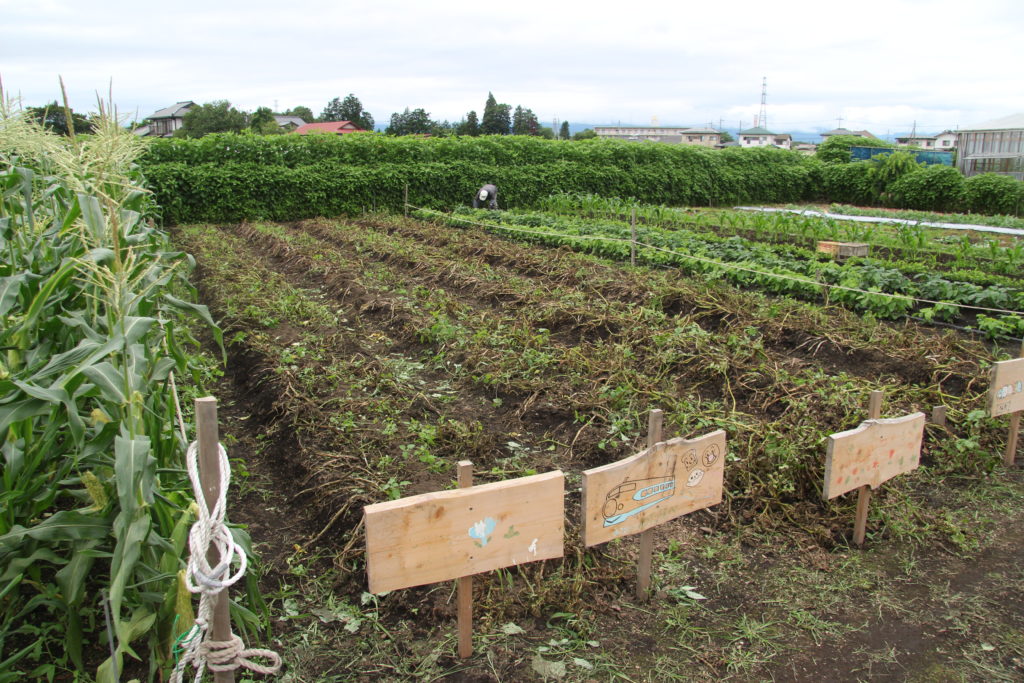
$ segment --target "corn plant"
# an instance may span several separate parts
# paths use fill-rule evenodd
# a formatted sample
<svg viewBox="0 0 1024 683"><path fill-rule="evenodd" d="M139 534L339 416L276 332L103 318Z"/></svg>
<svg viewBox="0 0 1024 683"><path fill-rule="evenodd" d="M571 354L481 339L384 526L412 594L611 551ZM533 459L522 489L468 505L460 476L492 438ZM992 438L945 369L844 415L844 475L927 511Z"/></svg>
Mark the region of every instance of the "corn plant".
<svg viewBox="0 0 1024 683"><path fill-rule="evenodd" d="M93 134L79 139L61 138L38 128L0 94L0 291L0 448L3 458L0 479L0 666L0 681L53 677L62 669L84 670L100 661L97 680L113 680L127 657L147 659L151 678L167 661L176 632L188 627L190 614L176 607L177 587L193 500L183 468L183 441L174 428L173 371L186 378L191 369L187 348L193 338L181 324L183 314L203 321L220 334L205 308L189 302L191 257L171 249L167 236L149 221L155 207L134 164L142 145L101 107ZM104 642L106 629L101 599L109 603L114 643Z"/></svg>

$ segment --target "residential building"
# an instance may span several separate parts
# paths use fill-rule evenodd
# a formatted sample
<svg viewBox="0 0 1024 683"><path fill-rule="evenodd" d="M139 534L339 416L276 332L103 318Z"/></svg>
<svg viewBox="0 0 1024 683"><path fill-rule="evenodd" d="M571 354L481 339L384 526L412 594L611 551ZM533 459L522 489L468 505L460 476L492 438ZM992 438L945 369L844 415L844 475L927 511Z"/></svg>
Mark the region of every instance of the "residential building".
<svg viewBox="0 0 1024 683"><path fill-rule="evenodd" d="M897 146L910 147L915 147L925 149L932 149L936 148L936 136L915 135L911 136L899 136L895 138Z"/></svg>
<svg viewBox="0 0 1024 683"><path fill-rule="evenodd" d="M358 127L350 121L333 121L335 122L312 123L307 123L296 128L293 132L297 134L304 135L312 133L332 133L341 135L358 132L367 132Z"/></svg>
<svg viewBox="0 0 1024 683"><path fill-rule="evenodd" d="M148 117L149 124L136 128L133 132L139 136L148 136L171 137L175 131L182 127L185 114L197 104L191 101L182 101L158 111Z"/></svg>
<svg viewBox="0 0 1024 683"><path fill-rule="evenodd" d="M688 144L709 147L714 147L720 143L721 135L719 131L709 128L679 127L647 126L595 126L593 130L599 138L657 142L672 144Z"/></svg>
<svg viewBox="0 0 1024 683"><path fill-rule="evenodd" d="M304 125L306 125L306 121L297 116L279 115L274 115L274 118L280 128L287 132L291 132Z"/></svg>
<svg viewBox="0 0 1024 683"><path fill-rule="evenodd" d="M936 136L935 148L941 150L951 150L956 148L957 144L957 132L955 131L946 130Z"/></svg>
<svg viewBox="0 0 1024 683"><path fill-rule="evenodd" d="M780 134L774 133L761 126L739 131L738 136L738 141L741 147L754 147L771 146L786 149L790 149L792 145L792 136L788 134Z"/></svg>
<svg viewBox="0 0 1024 683"><path fill-rule="evenodd" d="M966 177L988 172L1008 175L1024 181L1024 112L989 121L957 131L958 168Z"/></svg>
<svg viewBox="0 0 1024 683"><path fill-rule="evenodd" d="M841 135L862 137L870 139L879 139L867 130L856 131L843 128L837 128L820 134L823 141L827 140L829 137Z"/></svg>

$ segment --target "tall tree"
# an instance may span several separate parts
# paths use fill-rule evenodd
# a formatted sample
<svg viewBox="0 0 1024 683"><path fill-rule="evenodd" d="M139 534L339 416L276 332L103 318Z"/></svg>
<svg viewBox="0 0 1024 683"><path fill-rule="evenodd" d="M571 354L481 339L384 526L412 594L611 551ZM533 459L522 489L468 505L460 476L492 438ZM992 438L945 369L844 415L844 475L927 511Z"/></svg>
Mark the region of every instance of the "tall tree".
<svg viewBox="0 0 1024 683"><path fill-rule="evenodd" d="M539 131L539 122L536 116L531 109L517 106L513 116L512 133L516 135L537 135Z"/></svg>
<svg viewBox="0 0 1024 683"><path fill-rule="evenodd" d="M375 123L371 114L363 110L362 103L354 94L350 93L342 100L335 96L323 111L320 118L323 122L336 121L348 121L365 130L373 130Z"/></svg>
<svg viewBox="0 0 1024 683"><path fill-rule="evenodd" d="M41 107L29 107L24 110L27 117L36 121L39 125L60 135L67 135L69 130L64 107L56 101ZM75 113L72 109L71 116L74 134L87 133L92 132L92 127L86 116Z"/></svg>
<svg viewBox="0 0 1024 683"><path fill-rule="evenodd" d="M568 140L570 136L569 127L569 123L566 121L562 121L559 132L559 139Z"/></svg>
<svg viewBox="0 0 1024 683"><path fill-rule="evenodd" d="M252 132L260 134L278 134L282 132L275 119L272 110L268 107L260 107L249 117L249 127Z"/></svg>
<svg viewBox="0 0 1024 683"><path fill-rule="evenodd" d="M505 135L509 134L511 123L511 106L507 104L498 104L492 93L489 92L485 106L481 123L481 134L487 135L490 134Z"/></svg>
<svg viewBox="0 0 1024 683"><path fill-rule="evenodd" d="M317 121L312 111L308 107L302 106L297 106L284 112L283 115L296 116L303 119L307 123L311 123Z"/></svg>
<svg viewBox="0 0 1024 683"><path fill-rule="evenodd" d="M480 126L477 115L476 110L470 110L465 119L459 123L456 129L457 134L467 136L476 136L480 135Z"/></svg>
<svg viewBox="0 0 1024 683"><path fill-rule="evenodd" d="M392 113L390 120L390 124L385 131L386 134L391 135L428 134L432 133L437 124L431 120L428 112L421 108L413 110L406 108L403 113Z"/></svg>
<svg viewBox="0 0 1024 683"><path fill-rule="evenodd" d="M226 132L239 132L248 125L246 114L232 107L228 100L220 100L194 107L187 112L183 119L183 126L175 132L175 136L182 137L198 138L211 133Z"/></svg>

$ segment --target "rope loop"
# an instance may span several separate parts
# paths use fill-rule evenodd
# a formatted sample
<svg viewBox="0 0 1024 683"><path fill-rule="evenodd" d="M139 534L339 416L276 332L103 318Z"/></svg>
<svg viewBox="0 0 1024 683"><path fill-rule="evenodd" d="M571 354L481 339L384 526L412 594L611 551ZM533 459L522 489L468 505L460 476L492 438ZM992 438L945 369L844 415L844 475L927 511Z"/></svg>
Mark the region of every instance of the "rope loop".
<svg viewBox="0 0 1024 683"><path fill-rule="evenodd" d="M257 674L275 674L280 670L282 663L279 654L267 649L245 649L243 641L234 633L228 641L215 641L210 639L214 605L221 593L243 577L247 568L247 559L243 548L235 542L225 521L227 492L230 481L230 466L225 448L218 443L220 477L218 495L211 511L208 507L199 474L198 457L198 442L192 442L187 449L186 463L198 510L197 518L189 532L190 555L183 583L190 592L200 594L200 602L194 624L189 631L178 640L181 654L170 679L171 683L181 683L187 666L192 665L195 671L194 683L201 683L204 671L222 672L245 668ZM211 548L216 550L219 561L214 567L210 565L208 558ZM252 658L268 659L270 663L266 665L255 662ZM236 561L239 567L232 575L231 568Z"/></svg>

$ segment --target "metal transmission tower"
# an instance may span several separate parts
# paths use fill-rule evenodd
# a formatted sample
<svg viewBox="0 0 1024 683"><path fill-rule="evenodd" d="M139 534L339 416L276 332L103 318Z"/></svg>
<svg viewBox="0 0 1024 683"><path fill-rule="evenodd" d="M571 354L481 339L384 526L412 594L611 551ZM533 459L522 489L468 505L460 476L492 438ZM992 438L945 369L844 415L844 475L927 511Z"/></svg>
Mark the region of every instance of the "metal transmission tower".
<svg viewBox="0 0 1024 683"><path fill-rule="evenodd" d="M760 111L754 127L766 127L766 77L763 77Z"/></svg>

